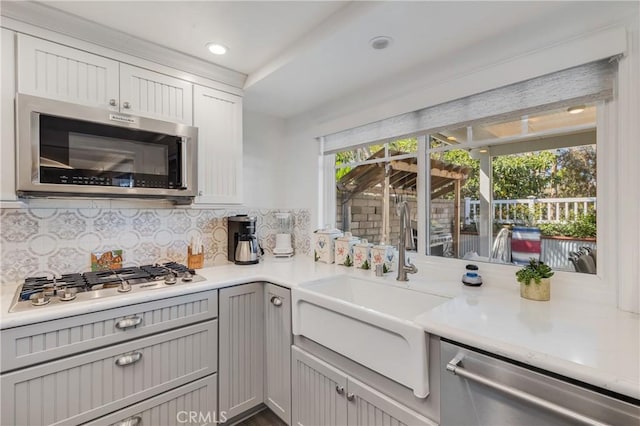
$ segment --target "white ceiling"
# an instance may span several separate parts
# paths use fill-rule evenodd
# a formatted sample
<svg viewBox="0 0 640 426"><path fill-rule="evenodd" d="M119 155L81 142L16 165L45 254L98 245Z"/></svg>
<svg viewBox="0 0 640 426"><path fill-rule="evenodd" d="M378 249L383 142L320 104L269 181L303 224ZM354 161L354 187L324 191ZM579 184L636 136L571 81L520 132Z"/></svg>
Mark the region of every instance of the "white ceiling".
<svg viewBox="0 0 640 426"><path fill-rule="evenodd" d="M483 46L499 46L507 55L535 47L536 37L544 33L567 37L610 24L631 13L638 13L638 2L564 2L552 1L480 2L407 2L401 1L357 2L197 1L45 1L48 5L129 34L247 74L245 107L282 117L290 117L367 88L382 87L399 83L397 77L417 68L425 73L442 67L452 56L466 54ZM377 51L369 47L369 39L381 35L391 36L395 41L389 49ZM216 58L206 50L205 43L215 40L230 47L229 54Z"/></svg>

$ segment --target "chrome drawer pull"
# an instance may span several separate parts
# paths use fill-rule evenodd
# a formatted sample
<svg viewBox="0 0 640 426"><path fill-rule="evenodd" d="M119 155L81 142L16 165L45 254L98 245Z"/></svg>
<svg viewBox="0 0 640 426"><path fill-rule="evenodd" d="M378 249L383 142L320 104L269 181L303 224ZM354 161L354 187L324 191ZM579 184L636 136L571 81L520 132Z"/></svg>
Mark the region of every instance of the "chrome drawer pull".
<svg viewBox="0 0 640 426"><path fill-rule="evenodd" d="M142 317L137 316L133 316L133 317L126 318L121 320L116 323L115 327L119 329L124 330L129 328L134 327L142 323Z"/></svg>
<svg viewBox="0 0 640 426"><path fill-rule="evenodd" d="M141 426L142 424L142 418L139 416L134 416L119 423L117 426Z"/></svg>
<svg viewBox="0 0 640 426"><path fill-rule="evenodd" d="M280 298L276 296L272 296L270 300L273 305L277 307L280 307L282 304L283 303L281 298Z"/></svg>
<svg viewBox="0 0 640 426"><path fill-rule="evenodd" d="M348 401L353 401L355 399L355 395L354 394L349 392L346 397Z"/></svg>
<svg viewBox="0 0 640 426"><path fill-rule="evenodd" d="M342 386L336 385L336 392L340 395L344 394L344 387Z"/></svg>
<svg viewBox="0 0 640 426"><path fill-rule="evenodd" d="M142 352L135 352L130 354L124 355L116 359L115 364L118 366L125 366L133 364L141 360L142 356Z"/></svg>
<svg viewBox="0 0 640 426"><path fill-rule="evenodd" d="M606 424L571 410L507 385L502 384L464 369L460 364L463 358L461 355L457 355L447 364L446 369L450 373L499 391L518 399L526 401L532 404L581 423L589 425L605 426Z"/></svg>

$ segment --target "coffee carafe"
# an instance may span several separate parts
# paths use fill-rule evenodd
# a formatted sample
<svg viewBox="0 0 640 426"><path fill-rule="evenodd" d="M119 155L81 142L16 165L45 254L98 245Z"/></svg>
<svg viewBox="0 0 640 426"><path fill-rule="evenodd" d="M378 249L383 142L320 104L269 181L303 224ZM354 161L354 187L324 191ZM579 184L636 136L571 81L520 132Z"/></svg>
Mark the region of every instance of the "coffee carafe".
<svg viewBox="0 0 640 426"><path fill-rule="evenodd" d="M228 260L239 265L244 265L255 264L259 262L259 251L258 242L256 234L256 218L245 215L228 216Z"/></svg>

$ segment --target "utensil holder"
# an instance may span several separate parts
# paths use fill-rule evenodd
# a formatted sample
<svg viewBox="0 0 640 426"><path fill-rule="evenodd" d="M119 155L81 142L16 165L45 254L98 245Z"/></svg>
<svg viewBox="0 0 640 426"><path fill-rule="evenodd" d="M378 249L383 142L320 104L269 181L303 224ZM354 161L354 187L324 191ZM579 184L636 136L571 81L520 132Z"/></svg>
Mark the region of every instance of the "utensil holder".
<svg viewBox="0 0 640 426"><path fill-rule="evenodd" d="M204 248L205 247L201 246L200 253L196 254L192 254L192 250L190 246L188 248L187 262L188 268L193 269L199 269L203 268L204 260Z"/></svg>

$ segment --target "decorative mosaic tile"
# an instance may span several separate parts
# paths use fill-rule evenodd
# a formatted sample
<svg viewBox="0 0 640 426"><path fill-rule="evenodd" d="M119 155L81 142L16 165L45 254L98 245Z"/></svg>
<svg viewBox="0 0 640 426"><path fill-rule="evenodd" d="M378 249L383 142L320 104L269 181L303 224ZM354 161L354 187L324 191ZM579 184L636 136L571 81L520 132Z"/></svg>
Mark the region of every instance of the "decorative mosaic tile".
<svg viewBox="0 0 640 426"><path fill-rule="evenodd" d="M116 235L121 231L125 230L126 222L124 218L120 212L116 210L106 210L101 213L93 222L95 229L102 235L108 238Z"/></svg>
<svg viewBox="0 0 640 426"><path fill-rule="evenodd" d="M170 261L185 263L187 246L194 235L202 238L205 252L205 266L227 264L227 216L239 214L247 214L256 216L259 243L268 255L273 252L277 223L274 213L279 210L263 209L247 209L238 207L229 209L0 209L0 284L18 281L29 275L50 275L85 271L90 269L90 252L121 249L125 252L123 266L129 266ZM293 221L292 242L297 255L308 255L310 251L310 210L290 210Z"/></svg>
<svg viewBox="0 0 640 426"><path fill-rule="evenodd" d="M177 234L184 234L187 230L191 228L193 223L192 218L186 214L184 210L175 210L167 219L167 227L170 232Z"/></svg>
<svg viewBox="0 0 640 426"><path fill-rule="evenodd" d="M0 231L3 241L16 242L23 241L36 234L40 231L39 223L28 215L26 211L15 211L15 212L4 214L1 219L0 226Z"/></svg>
<svg viewBox="0 0 640 426"><path fill-rule="evenodd" d="M61 211L50 220L48 227L51 233L61 239L67 240L76 238L85 231L87 226L86 219L80 217L76 212L70 211Z"/></svg>
<svg viewBox="0 0 640 426"><path fill-rule="evenodd" d="M133 220L133 225L136 230L142 236L149 236L153 235L156 231L160 229L161 225L161 221L157 214L153 211L141 211Z"/></svg>
<svg viewBox="0 0 640 426"><path fill-rule="evenodd" d="M48 263L52 272L57 275L68 273L68 271L76 271L79 265L83 265L79 268L84 271L91 269L90 268L90 257L75 248L64 247L66 248L61 248L48 258Z"/></svg>
<svg viewBox="0 0 640 426"><path fill-rule="evenodd" d="M0 273L2 282L12 282L20 280L29 275L34 275L39 268L38 258L32 255L27 250L18 250L5 252L3 249L2 258L0 264L1 269Z"/></svg>

